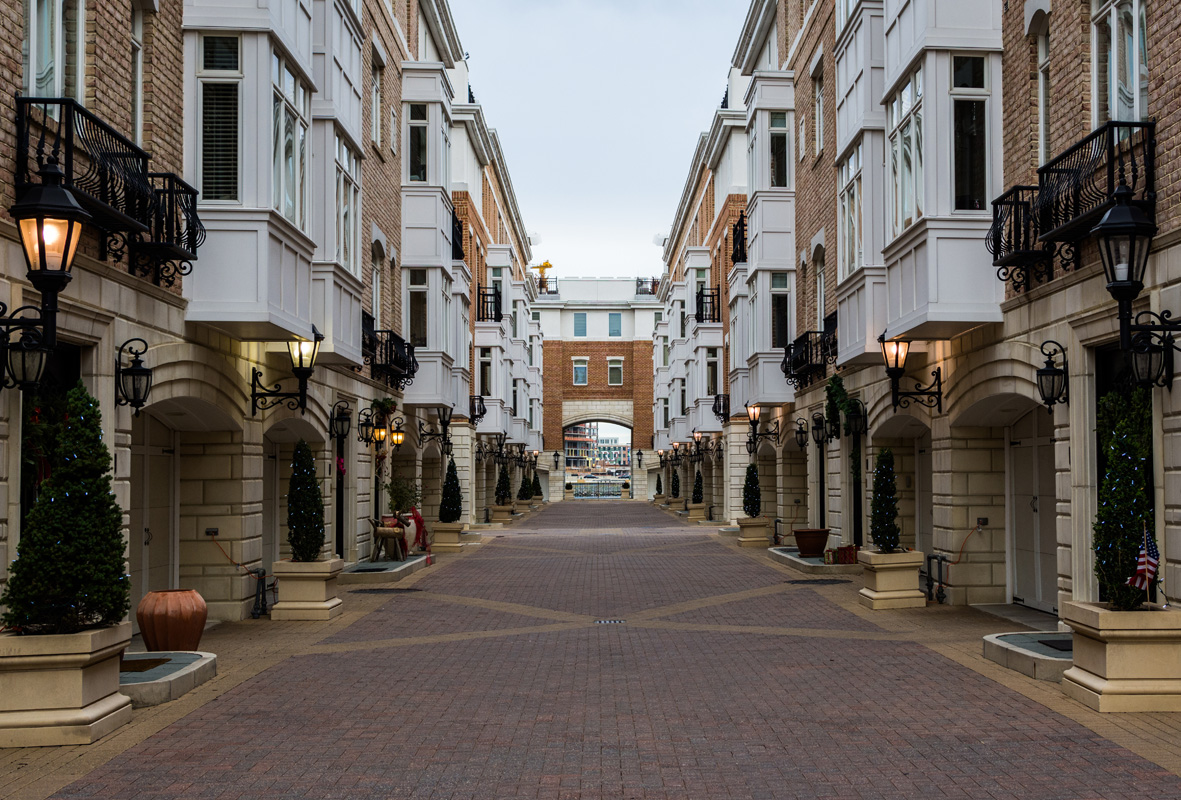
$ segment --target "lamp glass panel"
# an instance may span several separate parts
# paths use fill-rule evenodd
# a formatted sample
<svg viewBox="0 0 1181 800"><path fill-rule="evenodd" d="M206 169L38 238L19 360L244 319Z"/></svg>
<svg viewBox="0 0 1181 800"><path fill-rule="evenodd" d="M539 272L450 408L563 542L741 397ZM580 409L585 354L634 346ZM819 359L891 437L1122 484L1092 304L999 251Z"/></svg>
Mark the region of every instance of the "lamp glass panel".
<svg viewBox="0 0 1181 800"><path fill-rule="evenodd" d="M125 400L137 406L142 405L148 398L152 382L152 374L149 369L132 367L121 371L121 390Z"/></svg>
<svg viewBox="0 0 1181 800"><path fill-rule="evenodd" d="M908 356L910 345L909 341L901 340L899 341L883 341L881 345L885 366L889 369L904 369Z"/></svg>
<svg viewBox="0 0 1181 800"><path fill-rule="evenodd" d="M1163 372L1164 364L1164 348L1154 345L1147 345L1133 349L1131 356L1131 364L1135 380L1138 384L1148 386L1158 382Z"/></svg>
<svg viewBox="0 0 1181 800"><path fill-rule="evenodd" d="M11 378L19 386L27 386L39 383L46 364L47 351L40 347L25 347L18 345L9 347L8 354L8 367Z"/></svg>
<svg viewBox="0 0 1181 800"><path fill-rule="evenodd" d="M70 271L80 237L81 222L52 218L34 217L20 220L20 234L30 270ZM44 242L44 251L42 254L42 242Z"/></svg>
<svg viewBox="0 0 1181 800"><path fill-rule="evenodd" d="M319 342L312 340L295 340L288 343L289 353L293 369L310 369L314 367L315 362L319 347Z"/></svg>

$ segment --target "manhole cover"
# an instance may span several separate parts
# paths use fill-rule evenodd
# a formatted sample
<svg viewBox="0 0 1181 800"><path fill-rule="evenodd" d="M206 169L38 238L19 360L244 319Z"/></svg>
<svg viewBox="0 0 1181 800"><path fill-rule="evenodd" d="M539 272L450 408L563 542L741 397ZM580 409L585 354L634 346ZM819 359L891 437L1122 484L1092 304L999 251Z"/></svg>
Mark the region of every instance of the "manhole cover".
<svg viewBox="0 0 1181 800"><path fill-rule="evenodd" d="M822 578L818 579L797 579L785 581L789 584L827 585L843 584L850 583L850 580L840 579L827 579Z"/></svg>
<svg viewBox="0 0 1181 800"><path fill-rule="evenodd" d="M357 589L351 591L353 593L383 595L390 594L398 594L424 591L417 588L367 588L365 589Z"/></svg>
<svg viewBox="0 0 1181 800"><path fill-rule="evenodd" d="M625 624L626 620L616 619L614 620L595 620L595 624Z"/></svg>

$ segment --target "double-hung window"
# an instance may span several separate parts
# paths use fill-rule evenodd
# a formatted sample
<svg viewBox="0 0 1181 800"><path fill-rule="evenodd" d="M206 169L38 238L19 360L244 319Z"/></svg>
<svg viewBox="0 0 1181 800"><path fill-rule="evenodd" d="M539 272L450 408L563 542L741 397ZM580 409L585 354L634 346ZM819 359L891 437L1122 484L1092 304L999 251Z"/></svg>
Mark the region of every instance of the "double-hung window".
<svg viewBox="0 0 1181 800"><path fill-rule="evenodd" d="M272 132L273 156L272 188L273 192L273 208L289 221L302 229L306 228L306 201L308 162L308 121L310 117L310 93L302 80L292 69L281 54L274 52L272 60L273 104Z"/></svg>
<svg viewBox="0 0 1181 800"><path fill-rule="evenodd" d="M83 0L25 0L25 35L22 45L23 86L26 94L35 97L69 97L81 101L83 97L85 54L85 8Z"/></svg>
<svg viewBox="0 0 1181 800"><path fill-rule="evenodd" d="M924 199L923 194L923 76L921 67L916 69L890 98L887 104L887 127L889 140L888 169L891 193L891 231L896 236L909 227L923 215Z"/></svg>
<svg viewBox="0 0 1181 800"><path fill-rule="evenodd" d="M336 183L337 205L337 261L354 274L359 274L360 268L359 247L358 243L361 214L360 183L360 159L339 134L336 138Z"/></svg>
<svg viewBox="0 0 1181 800"><path fill-rule="evenodd" d="M573 359L573 385L578 386L586 386L588 383L588 362L586 358Z"/></svg>
<svg viewBox="0 0 1181 800"><path fill-rule="evenodd" d="M371 314L374 320L374 329L382 330L382 280L383 260L381 256L375 253L372 257L371 270Z"/></svg>
<svg viewBox="0 0 1181 800"><path fill-rule="evenodd" d="M826 290L825 257L822 250L815 259L815 290L816 312L816 330L822 330L823 322L825 316L826 296Z"/></svg>
<svg viewBox="0 0 1181 800"><path fill-rule="evenodd" d="M426 347L428 340L428 294L429 286L427 269L410 269L409 292L409 317L410 343L416 347Z"/></svg>
<svg viewBox="0 0 1181 800"><path fill-rule="evenodd" d="M200 63L198 69L199 104L198 119L199 186L202 201L239 201L239 160L240 88L242 79L239 37L205 35L200 38Z"/></svg>
<svg viewBox="0 0 1181 800"><path fill-rule="evenodd" d="M771 112L769 137L770 141L770 185L774 188L786 188L788 184L788 172L789 168L787 114L783 112Z"/></svg>
<svg viewBox="0 0 1181 800"><path fill-rule="evenodd" d="M954 169L954 210L983 211L989 210L987 180L989 155L987 145L987 59L981 55L954 55L952 59L953 70L952 81Z"/></svg>
<svg viewBox="0 0 1181 800"><path fill-rule="evenodd" d="M383 82L384 70L380 64L374 62L371 66L371 113L370 117L371 139L374 145L380 147L382 143L382 126L384 117L383 108Z"/></svg>
<svg viewBox="0 0 1181 800"><path fill-rule="evenodd" d="M824 131L824 81L822 69L818 69L812 79L813 94L814 138L814 155L819 155L823 151Z"/></svg>
<svg viewBox="0 0 1181 800"><path fill-rule="evenodd" d="M1096 125L1111 120L1130 121L1147 119L1149 70L1147 49L1146 0L1092 0L1092 49L1095 120Z"/></svg>
<svg viewBox="0 0 1181 800"><path fill-rule="evenodd" d="M719 380L720 370L718 354L718 348L707 348L706 353L706 390L705 395L711 397L719 393Z"/></svg>
<svg viewBox="0 0 1181 800"><path fill-rule="evenodd" d="M428 178L428 106L424 104L409 104L409 137L408 178L410 182L426 182Z"/></svg>
<svg viewBox="0 0 1181 800"><path fill-rule="evenodd" d="M587 317L586 312L574 312L574 337L587 337Z"/></svg>
<svg viewBox="0 0 1181 800"><path fill-rule="evenodd" d="M609 337L622 337L622 314L619 312L609 312Z"/></svg>
<svg viewBox="0 0 1181 800"><path fill-rule="evenodd" d="M1049 45L1049 30L1048 29L1037 37L1038 63L1038 162L1039 166L1050 160L1050 68Z"/></svg>
<svg viewBox="0 0 1181 800"><path fill-rule="evenodd" d="M838 283L851 275L863 265L862 214L862 143L858 142L856 146L840 164L838 171L838 212L839 216L838 229L840 237L839 270Z"/></svg>
<svg viewBox="0 0 1181 800"><path fill-rule="evenodd" d="M143 10L133 1L131 9L131 74L132 84L131 88L132 138L137 145L142 145L144 92L143 75L143 54L144 48L143 25L144 17Z"/></svg>
<svg viewBox="0 0 1181 800"><path fill-rule="evenodd" d="M785 348L788 344L789 301L790 295L788 291L788 272L773 272L771 276L771 298L772 324L771 335L773 348Z"/></svg>
<svg viewBox="0 0 1181 800"><path fill-rule="evenodd" d="M623 359L617 359L613 358L608 360L608 385L613 386L623 386Z"/></svg>
<svg viewBox="0 0 1181 800"><path fill-rule="evenodd" d="M488 347L481 347L479 350L479 392L481 396L488 397L492 396L493 366L492 353L492 349Z"/></svg>

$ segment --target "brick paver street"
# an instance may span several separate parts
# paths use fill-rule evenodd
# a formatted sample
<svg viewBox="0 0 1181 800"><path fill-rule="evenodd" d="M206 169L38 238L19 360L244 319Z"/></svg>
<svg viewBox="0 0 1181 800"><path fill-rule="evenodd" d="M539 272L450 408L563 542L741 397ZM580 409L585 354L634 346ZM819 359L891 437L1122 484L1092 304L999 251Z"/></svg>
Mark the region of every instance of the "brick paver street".
<svg viewBox="0 0 1181 800"><path fill-rule="evenodd" d="M0 788L16 798L643 798L1181 798L1176 714L1100 716L1066 699L1057 688L1001 669L980 659L980 635L1016 626L968 609L944 607L892 612L867 612L856 603L857 582L818 583L705 528L692 528L641 502L560 503L512 529L489 532L477 551L449 558L397 585L345 587L346 616L330 623L241 622L210 630L202 647L220 653L221 675L179 701L139 712L131 726L90 748L0 752Z"/></svg>

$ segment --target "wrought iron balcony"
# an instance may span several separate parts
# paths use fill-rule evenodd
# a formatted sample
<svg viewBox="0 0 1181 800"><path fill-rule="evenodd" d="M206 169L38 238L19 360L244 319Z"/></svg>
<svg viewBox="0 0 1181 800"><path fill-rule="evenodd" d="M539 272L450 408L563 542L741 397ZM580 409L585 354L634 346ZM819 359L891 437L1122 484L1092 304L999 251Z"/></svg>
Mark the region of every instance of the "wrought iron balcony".
<svg viewBox="0 0 1181 800"><path fill-rule="evenodd" d="M482 322L490 321L500 323L503 317L501 294L498 289L492 288L478 287L477 321Z"/></svg>
<svg viewBox="0 0 1181 800"><path fill-rule="evenodd" d="M715 394L712 408L712 412L719 421L723 424L729 421L730 413L730 394Z"/></svg>
<svg viewBox="0 0 1181 800"><path fill-rule="evenodd" d="M660 278L637 278L635 295L657 295Z"/></svg>
<svg viewBox="0 0 1181 800"><path fill-rule="evenodd" d="M804 388L825 374L827 364L835 364L837 356L836 314L825 317L822 331L807 331L785 348L785 356L781 368L788 383L793 385L798 390Z"/></svg>
<svg viewBox="0 0 1181 800"><path fill-rule="evenodd" d="M415 356L415 347L392 330L377 330L372 333L377 347L369 360L373 379L384 381L388 386L401 390L412 383L419 366Z"/></svg>
<svg viewBox="0 0 1181 800"><path fill-rule="evenodd" d="M704 287L698 290L696 297L696 320L699 324L720 322L720 288L708 289Z"/></svg>
<svg viewBox="0 0 1181 800"><path fill-rule="evenodd" d="M541 295L560 295L559 288L558 279L554 277L542 277L537 279L538 293Z"/></svg>
<svg viewBox="0 0 1181 800"><path fill-rule="evenodd" d="M364 363L371 364L373 357L377 355L378 343L374 317L368 312L362 310L362 327L361 346Z"/></svg>
<svg viewBox="0 0 1181 800"><path fill-rule="evenodd" d="M173 286L177 276L190 274L192 260L196 259L198 247L205 241L206 232L197 214L197 190L172 173L149 173L155 200L150 220L150 229L147 235L133 235L128 242L130 257L129 269L134 274L153 278L157 285Z"/></svg>
<svg viewBox="0 0 1181 800"><path fill-rule="evenodd" d="M747 262L746 239L746 223L744 211L740 211L740 215L738 220L733 227L733 238L732 261L735 264Z"/></svg>
<svg viewBox="0 0 1181 800"><path fill-rule="evenodd" d="M1022 291L1032 286L1034 282L1047 279L1052 272L1052 260L1055 249L1053 243L1040 243L1038 239L1039 227L1034 207L1038 186L1016 186L992 202L993 210L993 223L987 235L986 244L997 270L998 277L1003 281L1011 281L1015 291Z"/></svg>
<svg viewBox="0 0 1181 800"><path fill-rule="evenodd" d="M463 227L459 220L458 216L453 208L452 215L452 261L462 261L466 258L463 246Z"/></svg>
<svg viewBox="0 0 1181 800"><path fill-rule="evenodd" d="M1122 184L1128 185L1134 192L1134 203L1151 213L1155 206L1155 122L1112 121L1105 124L1038 169L1039 187L1032 207L1040 225L1039 240L1045 242L1076 242L1087 236L1094 225L1114 203L1115 189Z"/></svg>

